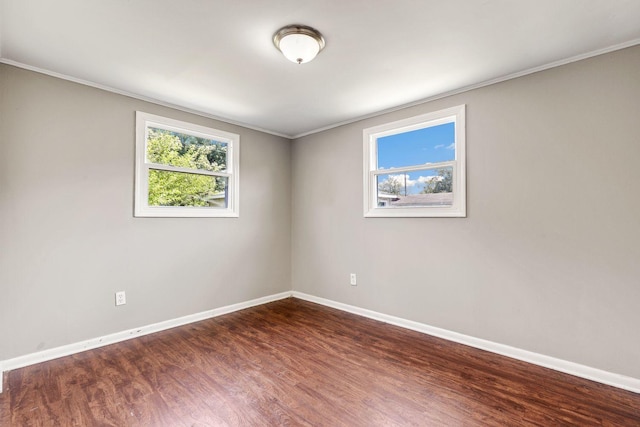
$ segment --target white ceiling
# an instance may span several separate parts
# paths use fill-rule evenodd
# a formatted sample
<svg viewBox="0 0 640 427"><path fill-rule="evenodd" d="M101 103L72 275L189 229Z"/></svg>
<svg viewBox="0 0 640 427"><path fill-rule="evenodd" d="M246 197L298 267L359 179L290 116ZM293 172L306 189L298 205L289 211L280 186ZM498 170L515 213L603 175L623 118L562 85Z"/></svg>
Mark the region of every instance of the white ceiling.
<svg viewBox="0 0 640 427"><path fill-rule="evenodd" d="M0 0L0 56L3 62L38 70L168 104L285 136L294 137L496 79L597 53L640 43L640 0L199 0ZM311 63L299 65L287 61L272 44L272 34L282 26L295 23L313 26L322 32L327 42L325 50Z"/></svg>

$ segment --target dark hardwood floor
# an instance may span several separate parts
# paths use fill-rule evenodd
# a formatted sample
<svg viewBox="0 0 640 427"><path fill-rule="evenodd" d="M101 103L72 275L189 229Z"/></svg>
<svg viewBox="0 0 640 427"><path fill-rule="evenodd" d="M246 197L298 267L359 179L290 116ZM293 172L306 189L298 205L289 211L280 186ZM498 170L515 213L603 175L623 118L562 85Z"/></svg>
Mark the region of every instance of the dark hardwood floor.
<svg viewBox="0 0 640 427"><path fill-rule="evenodd" d="M640 395L635 394L325 307L291 298L6 373L4 391L0 396L0 424L14 426L226 426L470 426L571 425L640 426Z"/></svg>

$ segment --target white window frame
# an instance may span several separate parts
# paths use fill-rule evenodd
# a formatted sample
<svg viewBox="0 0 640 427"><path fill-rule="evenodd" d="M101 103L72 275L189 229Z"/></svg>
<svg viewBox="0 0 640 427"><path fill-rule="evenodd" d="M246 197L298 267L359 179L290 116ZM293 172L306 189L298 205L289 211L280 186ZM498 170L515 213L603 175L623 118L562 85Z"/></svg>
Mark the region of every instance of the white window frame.
<svg viewBox="0 0 640 427"><path fill-rule="evenodd" d="M134 217L239 217L239 159L240 141L239 135L211 128L143 112L136 111L136 160ZM150 127L168 130L222 142L227 144L227 163L225 172L215 172L164 165L148 162L146 154L147 130ZM205 175L228 178L227 187L228 195L226 208L180 206L148 206L148 181L150 169Z"/></svg>
<svg viewBox="0 0 640 427"><path fill-rule="evenodd" d="M364 175L364 217L466 217L466 179L465 174L466 162L465 147L466 143L465 130L465 104L369 128L363 129ZM386 169L378 169L377 138L418 130L451 122L455 123L455 159L451 161ZM443 167L450 167L454 170L452 176L453 202L451 206L440 206L418 207L414 206L378 207L377 202L378 191L377 184L377 176L393 173L406 173L416 171L439 169Z"/></svg>

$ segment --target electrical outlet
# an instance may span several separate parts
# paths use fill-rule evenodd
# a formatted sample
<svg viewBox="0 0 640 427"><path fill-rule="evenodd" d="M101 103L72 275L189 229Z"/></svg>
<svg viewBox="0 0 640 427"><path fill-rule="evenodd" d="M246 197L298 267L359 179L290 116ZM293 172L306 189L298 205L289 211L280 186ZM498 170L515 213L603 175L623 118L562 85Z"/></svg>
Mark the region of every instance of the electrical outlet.
<svg viewBox="0 0 640 427"><path fill-rule="evenodd" d="M125 291L120 291L115 293L115 305L117 306L126 304L126 296Z"/></svg>
<svg viewBox="0 0 640 427"><path fill-rule="evenodd" d="M355 273L351 273L350 276L350 284L353 286L357 286L357 277Z"/></svg>

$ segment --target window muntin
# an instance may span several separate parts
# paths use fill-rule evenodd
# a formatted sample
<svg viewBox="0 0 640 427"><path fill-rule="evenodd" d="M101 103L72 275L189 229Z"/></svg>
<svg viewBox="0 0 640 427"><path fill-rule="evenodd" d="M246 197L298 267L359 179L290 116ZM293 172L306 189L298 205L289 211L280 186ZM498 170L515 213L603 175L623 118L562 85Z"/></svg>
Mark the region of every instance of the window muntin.
<svg viewBox="0 0 640 427"><path fill-rule="evenodd" d="M136 120L136 187L135 216L146 217L152 216L167 217L238 217L238 198L239 135L149 114L137 111Z"/></svg>
<svg viewBox="0 0 640 427"><path fill-rule="evenodd" d="M416 217L466 217L465 188L465 138L464 119L465 105L444 110L370 128L364 130L364 216L369 217L383 216Z"/></svg>

